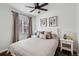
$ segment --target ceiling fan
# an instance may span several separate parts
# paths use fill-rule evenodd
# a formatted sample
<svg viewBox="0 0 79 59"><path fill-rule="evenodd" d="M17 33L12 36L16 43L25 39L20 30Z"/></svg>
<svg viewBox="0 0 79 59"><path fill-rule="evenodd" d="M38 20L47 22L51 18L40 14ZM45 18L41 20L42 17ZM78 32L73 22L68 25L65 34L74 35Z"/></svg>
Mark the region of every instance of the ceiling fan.
<svg viewBox="0 0 79 59"><path fill-rule="evenodd" d="M41 8L43 7L47 5L48 5L48 3L44 3L40 5L38 4L40 3L34 3L34 7L30 6L26 6L24 7L32 8L34 9L29 12L32 12L36 10L36 9L44 11L48 11L48 9Z"/></svg>

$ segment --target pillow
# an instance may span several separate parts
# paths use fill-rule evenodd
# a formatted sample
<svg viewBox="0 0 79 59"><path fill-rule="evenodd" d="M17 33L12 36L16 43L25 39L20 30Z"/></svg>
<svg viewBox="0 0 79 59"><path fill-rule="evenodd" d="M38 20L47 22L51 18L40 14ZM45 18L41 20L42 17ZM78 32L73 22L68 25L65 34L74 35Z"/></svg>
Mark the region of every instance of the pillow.
<svg viewBox="0 0 79 59"><path fill-rule="evenodd" d="M44 34L44 31L39 31L38 38L40 37L40 34Z"/></svg>
<svg viewBox="0 0 79 59"><path fill-rule="evenodd" d="M46 39L52 39L52 33L50 32L46 32L45 36L46 34Z"/></svg>
<svg viewBox="0 0 79 59"><path fill-rule="evenodd" d="M45 34L40 33L39 36L39 38L44 39L45 39Z"/></svg>
<svg viewBox="0 0 79 59"><path fill-rule="evenodd" d="M41 31L43 32L39 32L42 34L44 34L44 31Z"/></svg>
<svg viewBox="0 0 79 59"><path fill-rule="evenodd" d="M53 33L52 34L52 39L57 39L57 35Z"/></svg>

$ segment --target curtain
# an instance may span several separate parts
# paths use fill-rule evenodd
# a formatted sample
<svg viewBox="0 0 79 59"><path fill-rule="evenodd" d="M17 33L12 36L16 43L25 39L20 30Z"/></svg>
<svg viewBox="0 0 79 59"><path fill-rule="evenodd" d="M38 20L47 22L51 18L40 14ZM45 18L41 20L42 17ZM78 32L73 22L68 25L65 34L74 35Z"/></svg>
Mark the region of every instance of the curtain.
<svg viewBox="0 0 79 59"><path fill-rule="evenodd" d="M13 16L13 38L12 43L17 42L19 39L19 32L18 34L19 30L18 32L19 29L18 24L19 22L18 17L18 13L17 13L13 11L12 10Z"/></svg>
<svg viewBox="0 0 79 59"><path fill-rule="evenodd" d="M32 19L33 18L29 17L29 30L28 28L29 32L29 37L31 37L32 33Z"/></svg>

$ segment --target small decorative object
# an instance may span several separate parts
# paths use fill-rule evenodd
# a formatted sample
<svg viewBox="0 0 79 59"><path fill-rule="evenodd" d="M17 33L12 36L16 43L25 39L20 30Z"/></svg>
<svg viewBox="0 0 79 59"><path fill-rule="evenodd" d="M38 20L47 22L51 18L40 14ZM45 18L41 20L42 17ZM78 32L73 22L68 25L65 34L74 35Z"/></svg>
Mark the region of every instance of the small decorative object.
<svg viewBox="0 0 79 59"><path fill-rule="evenodd" d="M73 40L77 37L76 36L74 33L70 32L69 31L67 38L71 40Z"/></svg>
<svg viewBox="0 0 79 59"><path fill-rule="evenodd" d="M68 39L72 40L72 37L71 36L67 36L67 40Z"/></svg>
<svg viewBox="0 0 79 59"><path fill-rule="evenodd" d="M67 35L65 33L64 35L64 39L67 39Z"/></svg>
<svg viewBox="0 0 79 59"><path fill-rule="evenodd" d="M42 27L46 27L47 25L47 18L43 18L41 19L40 20L40 26Z"/></svg>
<svg viewBox="0 0 79 59"><path fill-rule="evenodd" d="M49 17L49 26L52 27L57 26L57 16L52 16L54 17Z"/></svg>

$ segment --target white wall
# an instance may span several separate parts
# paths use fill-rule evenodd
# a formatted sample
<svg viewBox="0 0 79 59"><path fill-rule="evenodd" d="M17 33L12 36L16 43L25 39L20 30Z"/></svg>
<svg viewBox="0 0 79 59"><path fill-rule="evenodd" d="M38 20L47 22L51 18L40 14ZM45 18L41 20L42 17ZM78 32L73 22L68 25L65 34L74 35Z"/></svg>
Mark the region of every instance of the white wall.
<svg viewBox="0 0 79 59"><path fill-rule="evenodd" d="M34 15L32 18L32 33L33 35L36 29L36 17Z"/></svg>
<svg viewBox="0 0 79 59"><path fill-rule="evenodd" d="M40 19L43 18L47 18L49 21L49 17L56 16L58 16L58 27L62 30L66 31L75 32L75 27L74 29L75 25L75 19L74 21L75 17L74 18L75 14L75 5L73 4L50 4L48 7L48 11L44 13L37 15L37 23L36 21L37 25L37 29L40 29L41 30L41 28L42 28L42 31L44 29L46 28L47 30L47 27L44 27L40 27Z"/></svg>
<svg viewBox="0 0 79 59"><path fill-rule="evenodd" d="M4 4L0 4L0 51L7 48L10 44L12 39L12 23L13 23L12 19L12 15L10 9L10 7L8 5Z"/></svg>
<svg viewBox="0 0 79 59"><path fill-rule="evenodd" d="M61 4L49 4L48 8L47 6L48 10L48 11L41 14L37 15L36 20L37 28L36 26L37 30L46 30L50 29L53 30L53 27L48 27L50 26L44 27L40 27L40 19L43 18L47 18L47 22L49 19L49 17L56 16L58 16L58 27L61 33L62 32L71 32L75 34L76 36L76 24L75 11L75 4L67 4L69 3L64 4L60 3ZM76 42L77 44L77 40L73 41L75 42L74 44L74 48L76 51L77 46ZM48 23L49 25L49 22Z"/></svg>
<svg viewBox="0 0 79 59"><path fill-rule="evenodd" d="M76 29L77 33L78 45L78 55L79 53L79 4L76 4Z"/></svg>

